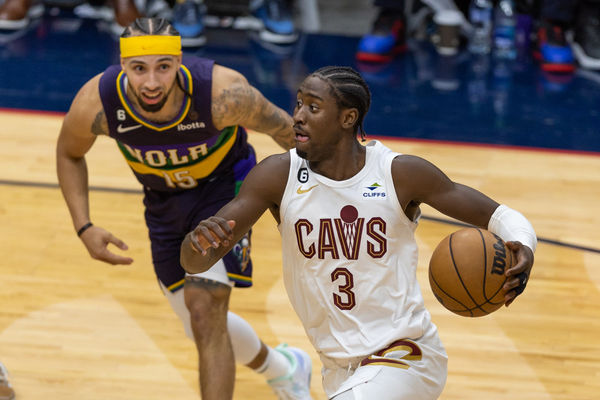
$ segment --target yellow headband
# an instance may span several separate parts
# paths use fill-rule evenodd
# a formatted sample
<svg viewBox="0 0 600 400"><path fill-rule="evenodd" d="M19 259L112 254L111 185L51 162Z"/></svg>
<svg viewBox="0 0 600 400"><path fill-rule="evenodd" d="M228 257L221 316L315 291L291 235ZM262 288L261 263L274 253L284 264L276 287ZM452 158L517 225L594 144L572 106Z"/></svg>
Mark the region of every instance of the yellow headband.
<svg viewBox="0 0 600 400"><path fill-rule="evenodd" d="M147 35L144 36L120 37L120 49L121 57L123 58L148 55L181 55L181 36Z"/></svg>

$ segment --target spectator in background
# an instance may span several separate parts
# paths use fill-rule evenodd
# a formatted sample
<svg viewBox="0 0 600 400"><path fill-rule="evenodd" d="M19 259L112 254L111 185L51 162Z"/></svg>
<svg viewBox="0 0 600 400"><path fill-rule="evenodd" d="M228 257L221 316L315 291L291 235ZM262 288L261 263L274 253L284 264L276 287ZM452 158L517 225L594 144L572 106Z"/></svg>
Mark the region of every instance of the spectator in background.
<svg viewBox="0 0 600 400"><path fill-rule="evenodd" d="M469 0L374 0L374 6L380 8L370 32L362 37L358 45L356 57L359 62L376 63L386 63L390 61L397 55L405 51L407 37L411 36L419 40L428 37L427 26L435 14L443 10L455 10L460 11L464 14L468 8Z"/></svg>
<svg viewBox="0 0 600 400"><path fill-rule="evenodd" d="M279 44L287 44L295 42L298 36L293 22L291 10L291 0L249 0L249 13L262 23L259 32L259 38L264 41ZM206 41L204 24L203 19L207 11L207 7L202 0L176 0L173 10L172 22L174 27L180 32L182 39L182 45L185 47L193 47L202 46Z"/></svg>
<svg viewBox="0 0 600 400"><path fill-rule="evenodd" d="M566 36L566 32L573 23L576 8L578 1L568 0L542 0L539 21L539 25L537 31L537 42L534 51L534 55L540 61L542 70L549 72L569 73L574 71L575 67L574 59L572 51Z"/></svg>
<svg viewBox="0 0 600 400"><path fill-rule="evenodd" d="M391 61L396 55L406 50L406 21L404 15L404 0L375 0L374 5L380 9L372 27L371 32L362 37L358 45L358 49L356 55L357 60L365 62L384 63Z"/></svg>
<svg viewBox="0 0 600 400"><path fill-rule="evenodd" d="M584 0L580 2L576 16L576 21L574 29L574 39L572 46L577 61L580 66L589 69L600 70L600 0Z"/></svg>
<svg viewBox="0 0 600 400"><path fill-rule="evenodd" d="M33 19L43 16L44 6L36 0L6 0L0 7L0 29L9 30L19 30L28 26ZM112 0L111 2L114 12L110 14L112 21L111 30L120 35L124 28L130 24L137 18L142 16L138 10L133 0Z"/></svg>
<svg viewBox="0 0 600 400"><path fill-rule="evenodd" d="M28 26L32 20L38 18L43 14L44 8L42 4L37 3L33 4L33 0L5 0L0 6L0 29L7 30L19 30Z"/></svg>
<svg viewBox="0 0 600 400"><path fill-rule="evenodd" d="M82 18L106 20L110 22L109 29L117 38L124 28L129 25L137 18L144 16L165 18L171 20L173 25L180 33L183 47L196 47L203 46L206 42L204 18L207 12L207 8L204 0L145 0L143 9L138 9L134 0L89 0L74 8L75 14ZM296 42L298 35L294 23L291 10L293 0L248 0L248 12L255 18L258 29L258 37L263 41L278 44L290 44ZM34 19L42 16L44 12L44 5L37 0L5 0L0 6L0 30L19 30L27 27ZM224 4L221 8L229 7Z"/></svg>
<svg viewBox="0 0 600 400"><path fill-rule="evenodd" d="M550 72L569 73L574 71L576 60L582 68L600 69L600 0L542 0L537 35L537 43L534 54L540 61L542 70ZM573 31L574 35L568 35L569 31Z"/></svg>

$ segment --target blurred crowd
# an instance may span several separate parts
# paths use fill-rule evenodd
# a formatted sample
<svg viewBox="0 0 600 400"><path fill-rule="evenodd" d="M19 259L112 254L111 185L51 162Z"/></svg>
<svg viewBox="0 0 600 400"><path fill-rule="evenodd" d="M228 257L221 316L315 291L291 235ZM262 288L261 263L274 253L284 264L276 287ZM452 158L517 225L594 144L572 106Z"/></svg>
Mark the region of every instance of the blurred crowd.
<svg viewBox="0 0 600 400"><path fill-rule="evenodd" d="M518 49L531 50L545 72L568 74L578 68L600 70L600 0L373 0L373 7L377 10L371 29L360 39L356 52L356 61L378 65L387 63L406 50L408 40L427 41L433 42L441 55L451 55L463 49L482 54L492 53L501 58L515 58ZM206 27L229 27L256 31L260 40L284 46L296 42L300 30L295 22L299 19L293 13L308 3L317 4L316 0L302 0L295 3L291 0L18 0L0 0L0 30L21 30L43 14L45 6L71 7L79 17L103 20L109 24L111 32L117 36L138 16L157 16L169 19L180 33L184 47L198 47L206 44Z"/></svg>
<svg viewBox="0 0 600 400"><path fill-rule="evenodd" d="M452 55L463 46L473 53L491 53L500 58L515 58L518 48L530 48L544 71L555 73L568 73L574 71L577 66L588 69L600 69L600 0L381 0L375 0L374 4L378 9L378 14L369 33L360 39L356 56L359 61L374 63L386 63L405 50L407 39L432 40L442 55Z"/></svg>
<svg viewBox="0 0 600 400"><path fill-rule="evenodd" d="M213 26L255 29L258 33L261 40L280 44L293 43L298 36L291 13L291 2L287 0L229 0L225 2L196 0L25 0L5 0L0 6L0 30L17 30L26 28L32 21L43 15L45 6L71 8L78 17L102 20L108 22L110 31L118 37L127 26L140 16L167 18L181 34L183 47L199 47L206 43L205 27ZM210 7L211 15L206 14Z"/></svg>

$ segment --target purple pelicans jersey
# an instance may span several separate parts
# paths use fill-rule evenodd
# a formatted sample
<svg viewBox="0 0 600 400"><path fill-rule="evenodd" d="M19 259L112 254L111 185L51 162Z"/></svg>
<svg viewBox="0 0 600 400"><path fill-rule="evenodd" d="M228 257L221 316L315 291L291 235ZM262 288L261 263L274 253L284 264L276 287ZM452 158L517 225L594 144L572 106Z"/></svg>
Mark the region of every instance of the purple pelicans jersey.
<svg viewBox="0 0 600 400"><path fill-rule="evenodd" d="M109 136L116 139L120 150L139 181L148 189L173 192L195 188L199 181L223 171L232 169L236 161L247 157L249 150L246 130L240 126L231 126L219 131L212 123L211 104L212 73L214 61L195 57L188 57L183 60L179 75L181 86L191 96L186 96L177 116L169 122L159 123L144 118L135 109L127 95L127 77L119 65L110 66L100 79L99 88L101 99L108 123Z"/></svg>

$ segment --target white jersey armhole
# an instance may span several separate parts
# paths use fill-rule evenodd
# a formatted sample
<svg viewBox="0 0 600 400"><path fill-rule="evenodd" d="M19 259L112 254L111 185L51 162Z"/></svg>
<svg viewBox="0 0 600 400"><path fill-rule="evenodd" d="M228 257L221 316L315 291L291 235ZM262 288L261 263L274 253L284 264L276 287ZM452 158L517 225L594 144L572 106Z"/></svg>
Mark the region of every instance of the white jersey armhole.
<svg viewBox="0 0 600 400"><path fill-rule="evenodd" d="M416 228L418 221L420 217L420 210L414 221L410 219L405 213L401 203L398 198L396 189L396 185L393 178L392 169L392 165L395 158L402 155L402 153L398 153L388 149L389 153L384 157L384 167L387 172L386 177L386 183L390 188L390 194L393 198L393 200L398 211L409 224Z"/></svg>
<svg viewBox="0 0 600 400"><path fill-rule="evenodd" d="M294 178L294 175L297 174L297 166L301 161L300 157L297 156L295 147L289 150L290 158L290 164L288 176L286 184L279 208L279 215L280 221L278 226L278 230L285 219L285 212L287 208L293 187L292 183Z"/></svg>

